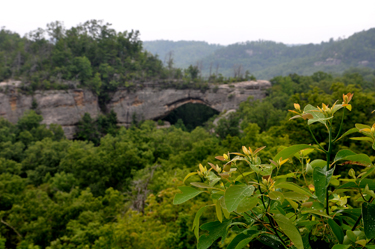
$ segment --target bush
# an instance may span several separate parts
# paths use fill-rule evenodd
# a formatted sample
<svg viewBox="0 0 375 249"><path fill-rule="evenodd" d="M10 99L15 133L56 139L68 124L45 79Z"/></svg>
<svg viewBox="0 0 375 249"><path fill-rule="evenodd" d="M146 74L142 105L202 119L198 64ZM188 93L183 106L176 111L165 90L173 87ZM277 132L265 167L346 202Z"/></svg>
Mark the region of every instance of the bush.
<svg viewBox="0 0 375 249"><path fill-rule="evenodd" d="M353 138L354 140L371 141L375 150L375 124L371 127L366 125L358 124L340 137L346 109L351 111L352 107L349 103L353 94L343 95L343 104L335 104L330 108L324 104L318 108L308 105L302 111L299 105L295 104L295 110L291 111L297 115L290 119L301 118L308 121L308 126L319 124L327 131L328 144L319 143L312 131L311 133L316 145L303 144L293 145L282 150L267 163L263 162L258 154L265 146L254 150L243 146L242 153L234 152L215 157L221 161L221 165L208 163L212 167L208 170L200 164L198 171L188 174L184 180L194 175L200 176L200 182L191 182L189 186L178 187L182 192L175 195L174 204L180 204L202 193L208 193L211 201L196 213L193 226L199 249L207 248L220 237L222 244L229 233L232 239L227 248L242 248L247 245L259 248L260 244L273 248L364 248L373 248L375 236L375 204L372 203L375 198L375 180L370 179L375 169L369 156L344 149L333 155L333 146L343 137L358 131L365 136ZM199 221L201 215L211 207L215 207L218 220L206 223L200 226ZM351 165L349 172L349 180L333 173L341 164ZM334 135L332 131L334 117L339 110L343 111L339 131ZM294 171L282 175L280 169L287 164L293 164L293 158L296 163ZM313 152L319 152L325 158L312 160L309 156ZM205 230L209 233L199 236L199 230Z"/></svg>

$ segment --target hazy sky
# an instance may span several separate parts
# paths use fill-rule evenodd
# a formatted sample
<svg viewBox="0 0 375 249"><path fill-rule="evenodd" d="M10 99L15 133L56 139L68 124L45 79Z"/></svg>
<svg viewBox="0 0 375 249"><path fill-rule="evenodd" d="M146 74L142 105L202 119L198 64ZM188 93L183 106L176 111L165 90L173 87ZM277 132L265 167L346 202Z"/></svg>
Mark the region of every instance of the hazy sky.
<svg viewBox="0 0 375 249"><path fill-rule="evenodd" d="M45 28L47 23L58 20L63 22L67 28L92 19L101 19L112 24L117 31L121 31L134 29L139 30L143 41L162 39L171 40L197 40L226 45L239 42L263 39L292 44L328 41L331 37L336 39L339 37L346 38L357 32L375 27L375 0L358 0L354 1L344 0L232 0L225 1L211 0L128 0L117 1L109 0L104 1L70 0L59 1L35 0L2 0L0 4L0 27L3 26L22 35L39 27Z"/></svg>

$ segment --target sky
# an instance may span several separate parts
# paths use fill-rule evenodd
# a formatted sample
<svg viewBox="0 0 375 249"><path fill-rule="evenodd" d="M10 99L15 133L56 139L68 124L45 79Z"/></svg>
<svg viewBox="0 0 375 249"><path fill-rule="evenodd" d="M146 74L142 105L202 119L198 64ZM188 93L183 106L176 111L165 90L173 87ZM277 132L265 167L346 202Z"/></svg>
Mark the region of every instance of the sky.
<svg viewBox="0 0 375 249"><path fill-rule="evenodd" d="M11 1L2 0L0 4L1 13L0 18L0 26L22 35L39 27L45 28L47 23L58 20L64 22L66 29L92 19L103 20L111 24L116 31L135 30L140 31L142 41L161 40L188 40L205 41L209 43L225 45L241 42L259 40L269 40L291 44L319 43L330 39L347 38L355 33L375 27L375 0L358 0L354 1L344 0L235 0L224 1L214 0L121 0L116 1L74 0L55 1L39 0L17 0Z"/></svg>

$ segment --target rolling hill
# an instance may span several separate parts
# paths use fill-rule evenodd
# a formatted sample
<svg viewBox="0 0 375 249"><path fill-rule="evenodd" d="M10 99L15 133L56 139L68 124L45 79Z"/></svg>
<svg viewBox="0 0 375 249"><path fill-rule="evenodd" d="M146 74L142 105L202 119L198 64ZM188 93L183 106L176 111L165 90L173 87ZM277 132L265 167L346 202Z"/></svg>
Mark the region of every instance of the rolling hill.
<svg viewBox="0 0 375 249"><path fill-rule="evenodd" d="M143 47L150 52L158 55L163 60L167 53L173 50L174 67L187 68L190 64L195 65L199 64L203 74L207 76L210 72L213 73L217 72L227 76L232 76L236 73L244 74L247 70L258 78L268 79L278 75L287 75L293 73L309 75L317 71L323 71L333 73L341 73L350 68L361 68L366 67L375 69L375 27L369 30L356 33L346 39L331 39L327 42L322 42L319 44L296 45L292 46L286 44L263 40L238 43L226 46L214 45L205 42L189 41L158 41L144 42Z"/></svg>

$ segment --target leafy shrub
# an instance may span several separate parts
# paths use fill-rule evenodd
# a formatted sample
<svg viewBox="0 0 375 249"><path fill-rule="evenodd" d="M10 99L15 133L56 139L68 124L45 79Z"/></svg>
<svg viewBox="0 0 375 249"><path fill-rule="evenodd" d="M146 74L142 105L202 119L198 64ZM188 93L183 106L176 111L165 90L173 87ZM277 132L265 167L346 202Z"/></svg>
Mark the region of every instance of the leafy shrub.
<svg viewBox="0 0 375 249"><path fill-rule="evenodd" d="M297 144L284 149L271 159L269 164L262 161L258 154L265 146L254 150L243 146L242 153L232 152L216 157L223 165L208 163L211 168L204 167L200 163L198 171L188 174L184 181L194 175L200 176L201 182L191 182L189 186L178 187L182 192L175 195L174 204L180 204L202 193L208 193L212 201L201 208L196 214L192 228L198 241L198 249L208 249L218 238L223 243L229 234L232 239L227 248L242 248L247 245L258 248L260 243L272 248L361 248L374 248L375 230L375 204L372 203L375 198L375 180L370 179L375 168L370 157L365 154L359 154L347 149L339 150L334 156L332 152L334 145L343 137L358 131L365 136L351 139L371 142L375 150L375 124L371 127L366 125L358 124L340 137L346 110L352 111L352 107L349 103L354 94L343 95L343 104L334 104L331 108L323 103L321 108L307 104L303 110L295 103L294 118L302 118L307 121L308 127L316 144ZM328 143L319 143L310 127L313 123L323 125L328 137ZM216 209L217 221L209 222L200 226L200 216L211 207ZM335 169L344 164L353 166L349 171L350 180L339 175L334 175ZM337 112L342 109L342 115L340 127L335 137L333 133L333 119ZM298 162L293 171L286 174L279 174L284 164L293 163L293 158ZM324 155L325 159L310 160L309 156L313 151ZM200 235L200 230L209 231ZM248 170L243 170L246 165Z"/></svg>

